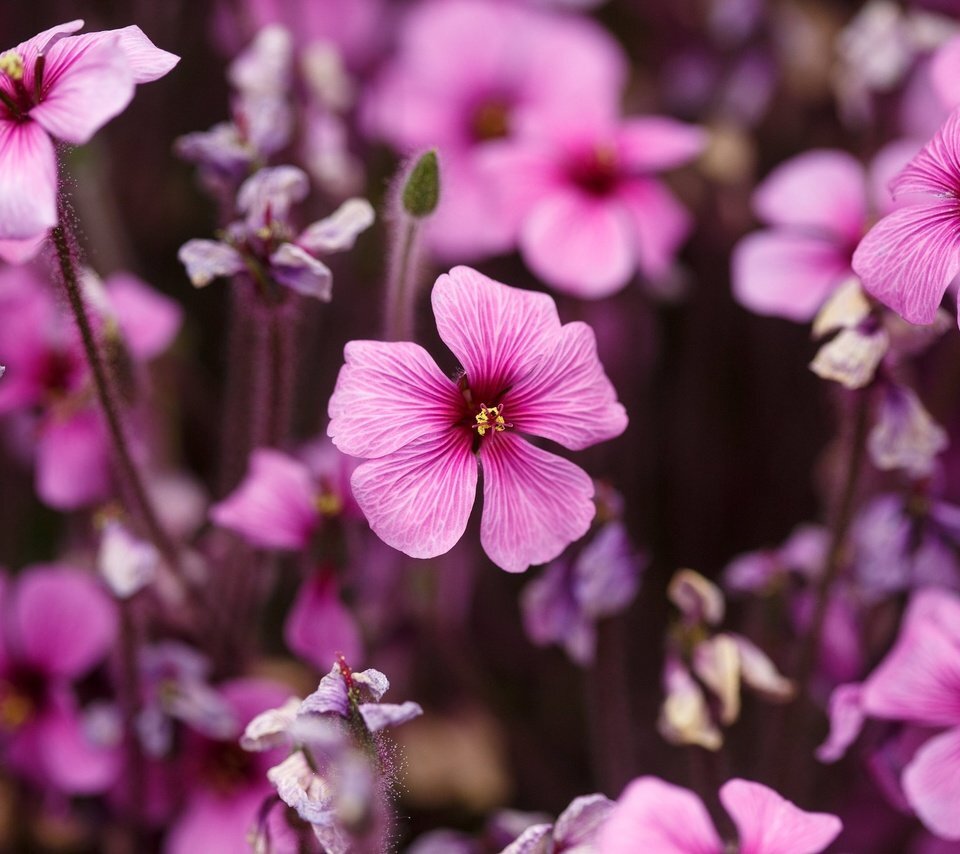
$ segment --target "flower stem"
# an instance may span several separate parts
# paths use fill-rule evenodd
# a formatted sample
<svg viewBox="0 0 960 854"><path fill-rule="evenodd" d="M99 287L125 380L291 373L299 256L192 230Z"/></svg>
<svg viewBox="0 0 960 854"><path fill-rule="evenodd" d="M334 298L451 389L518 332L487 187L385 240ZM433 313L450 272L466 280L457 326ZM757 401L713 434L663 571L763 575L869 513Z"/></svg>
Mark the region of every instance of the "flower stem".
<svg viewBox="0 0 960 854"><path fill-rule="evenodd" d="M136 512L153 544L164 557L171 570L180 580L184 581L179 551L161 524L146 490L132 455L122 424L119 404L115 396L110 378L87 313L69 239L63 224L65 211L60 210L60 224L53 228L51 234L58 258L62 280L69 304L79 331L83 347L92 375L97 396L106 421L110 437L119 467L119 472L124 490L136 505Z"/></svg>
<svg viewBox="0 0 960 854"><path fill-rule="evenodd" d="M414 311L417 295L416 274L419 251L418 243L419 221L412 217L405 217L405 221L400 226L402 233L398 235L396 248L392 254L388 278L387 305L384 332L384 339L394 341L408 341L413 339Z"/></svg>

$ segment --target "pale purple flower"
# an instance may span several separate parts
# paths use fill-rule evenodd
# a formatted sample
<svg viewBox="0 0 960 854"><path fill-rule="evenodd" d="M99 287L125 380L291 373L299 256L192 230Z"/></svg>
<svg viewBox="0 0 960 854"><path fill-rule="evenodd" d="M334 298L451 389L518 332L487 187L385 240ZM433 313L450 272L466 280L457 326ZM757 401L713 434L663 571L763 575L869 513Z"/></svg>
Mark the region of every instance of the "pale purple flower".
<svg viewBox="0 0 960 854"><path fill-rule="evenodd" d="M0 573L0 610L3 614L3 632L0 641L0 750L4 763L38 784L72 794L90 794L105 791L121 772L122 758L118 743L102 744L93 739L72 684L89 674L106 658L117 636L117 616L114 604L91 576L64 564L29 566L15 581Z"/></svg>
<svg viewBox="0 0 960 854"><path fill-rule="evenodd" d="M890 185L894 195L911 194L910 203L880 220L865 236L854 253L852 265L867 291L911 323L928 324L934 321L942 298L960 268L960 148L960 109L952 113L933 138Z"/></svg>
<svg viewBox="0 0 960 854"><path fill-rule="evenodd" d="M404 154L435 148L439 151L443 188L440 204L426 231L433 250L448 260L467 260L509 249L515 240L513 223L499 208L481 159L493 140L520 136L528 127L550 117L572 115L575 122L584 106L606 105L610 114L615 111L627 72L623 54L611 37L592 22L493 0L429 0L413 7L402 24L398 54L382 73L366 102L366 125L371 134L385 139Z"/></svg>
<svg viewBox="0 0 960 854"><path fill-rule="evenodd" d="M490 144L481 161L498 192L501 219L513 224L524 260L539 277L558 290L585 298L601 298L625 286L638 268L647 278L664 278L679 247L693 226L688 212L653 174L688 163L704 149L707 137L702 129L667 118L654 116L620 119L599 104L574 114L533 122L518 139Z"/></svg>
<svg viewBox="0 0 960 854"><path fill-rule="evenodd" d="M868 448L873 464L882 470L902 469L912 478L920 478L930 476L935 468L937 457L949 444L947 433L929 414L914 391L908 387L888 382L883 384L876 422L868 437Z"/></svg>
<svg viewBox="0 0 960 854"><path fill-rule="evenodd" d="M32 240L57 223L57 168L53 139L84 145L100 127L123 111L132 99L136 85L163 77L178 61L178 57L156 48L137 26L73 36L84 24L79 19L47 30L0 55L0 239Z"/></svg>
<svg viewBox="0 0 960 854"><path fill-rule="evenodd" d="M597 854L635 854L641 850L662 854L721 854L730 849L717 832L702 801L693 792L648 775L634 780L621 795L599 835ZM815 854L824 850L840 833L842 826L839 818L830 814L805 812L763 784L732 778L720 788L719 798L736 826L738 837L737 851L743 854Z"/></svg>
<svg viewBox="0 0 960 854"><path fill-rule="evenodd" d="M501 854L549 854L554 852L594 850L599 831L608 818L615 804L601 793L575 798L554 823L540 823L530 826L512 843L502 850Z"/></svg>
<svg viewBox="0 0 960 854"><path fill-rule="evenodd" d="M869 212L874 209L886 214L893 206L885 184L915 151L906 144L896 142L879 153L869 172L850 153L829 149L810 150L780 165L757 187L752 200L757 217L770 227L746 236L735 247L732 258L732 284L735 298L746 308L758 314L778 316L801 322L810 320L825 301L851 274L851 256L867 227Z"/></svg>
<svg viewBox="0 0 960 854"><path fill-rule="evenodd" d="M462 364L465 373L455 382L444 375L422 346L403 342L352 341L345 346L345 361L329 405L329 435L343 452L367 459L351 477L354 495L375 533L391 546L413 557L432 557L448 552L464 533L475 500L479 464L483 469L484 506L479 537L485 551L498 566L513 573L552 559L587 531L595 514L593 482L581 468L526 441L520 434L540 436L575 451L621 434L628 418L599 362L592 329L580 322L561 325L552 299L546 295L510 288L463 266L437 279L431 298L440 336Z"/></svg>
<svg viewBox="0 0 960 854"><path fill-rule="evenodd" d="M225 231L223 240L192 239L181 247L178 255L195 287L204 287L214 278L246 273L259 281L267 277L298 293L329 302L332 292L332 273L318 256L352 249L357 236L373 224L374 211L366 200L357 198L347 200L331 215L310 225L298 234L290 222L290 208L308 194L308 179L303 171L293 165L260 169L241 185L237 194L237 207L246 219L231 224Z"/></svg>
<svg viewBox="0 0 960 854"><path fill-rule="evenodd" d="M521 600L525 628L528 636L539 645L562 644L570 657L584 667L593 661L596 642L596 624L600 619L624 611L635 597L647 558L633 549L623 525L617 521L604 526L589 544L574 559L561 559L549 565L542 574L524 589Z"/></svg>
<svg viewBox="0 0 960 854"><path fill-rule="evenodd" d="M914 594L905 613L897 640L885 658L860 686L848 685L839 687L831 703L832 729L830 739L821 747L820 757L827 761L835 760L856 737L859 727L867 717L898 721L911 725L943 729L940 733L925 741L904 769L900 781L907 802L928 829L944 839L960 840L960 815L956 808L960 795L960 611L960 600L956 593L934 588L927 588Z"/></svg>
<svg viewBox="0 0 960 854"><path fill-rule="evenodd" d="M111 519L104 523L97 560L97 568L115 596L121 599L130 598L154 580L161 557L159 552L152 544L133 535L122 522L116 519Z"/></svg>

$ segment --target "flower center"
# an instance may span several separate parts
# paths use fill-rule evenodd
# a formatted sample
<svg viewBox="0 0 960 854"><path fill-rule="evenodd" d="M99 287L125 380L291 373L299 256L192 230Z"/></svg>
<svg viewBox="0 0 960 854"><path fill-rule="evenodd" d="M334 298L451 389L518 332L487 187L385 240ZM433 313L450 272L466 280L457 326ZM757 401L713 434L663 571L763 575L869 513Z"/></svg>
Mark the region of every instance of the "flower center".
<svg viewBox="0 0 960 854"><path fill-rule="evenodd" d="M0 732L13 732L19 729L33 718L42 700L42 685L30 674L15 674L12 679L0 679Z"/></svg>
<svg viewBox="0 0 960 854"><path fill-rule="evenodd" d="M0 55L0 71L13 81L21 81L24 74L24 64L23 59L16 50L9 50Z"/></svg>
<svg viewBox="0 0 960 854"><path fill-rule="evenodd" d="M506 422L502 414L503 408L503 403L493 407L488 407L484 404L481 404L480 410L475 416L475 423L473 426L477 431L478 435L482 437L486 435L487 431L502 432L514 426L510 423Z"/></svg>
<svg viewBox="0 0 960 854"><path fill-rule="evenodd" d="M510 127L510 106L504 99L491 99L481 103L473 112L470 122L470 137L477 142L483 142L503 138L509 135Z"/></svg>
<svg viewBox="0 0 960 854"><path fill-rule="evenodd" d="M596 196L605 196L611 193L617 185L621 176L618 156L614 146L607 144L600 144L574 158L567 167L567 174L570 180L588 194Z"/></svg>

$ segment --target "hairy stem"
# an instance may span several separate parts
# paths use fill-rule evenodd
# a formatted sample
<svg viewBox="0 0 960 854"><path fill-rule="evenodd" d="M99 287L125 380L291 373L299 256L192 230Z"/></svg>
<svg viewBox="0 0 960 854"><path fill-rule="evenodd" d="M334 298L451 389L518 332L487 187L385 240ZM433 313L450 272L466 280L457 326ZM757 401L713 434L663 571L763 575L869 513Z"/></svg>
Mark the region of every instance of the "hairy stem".
<svg viewBox="0 0 960 854"><path fill-rule="evenodd" d="M391 258L388 279L386 313L384 331L385 340L413 340L414 312L417 295L416 280L418 253L418 241L419 223L414 217L408 217L399 225L403 232L397 235L397 244Z"/></svg>

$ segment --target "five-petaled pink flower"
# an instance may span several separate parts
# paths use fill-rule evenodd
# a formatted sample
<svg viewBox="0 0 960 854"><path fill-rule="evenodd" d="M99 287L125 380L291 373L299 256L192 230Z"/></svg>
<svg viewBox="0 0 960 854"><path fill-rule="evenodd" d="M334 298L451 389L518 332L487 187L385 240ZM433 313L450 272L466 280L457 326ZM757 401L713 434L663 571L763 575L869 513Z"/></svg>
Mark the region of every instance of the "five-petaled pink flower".
<svg viewBox="0 0 960 854"><path fill-rule="evenodd" d="M446 552L463 536L475 499L479 464L483 471L484 504L480 535L484 550L497 565L513 573L552 559L587 530L595 514L592 480L577 466L525 440L521 433L542 437L575 451L621 434L628 418L599 362L593 331L580 321L561 326L553 300L548 295L510 288L463 266L439 277L431 297L440 337L459 359L465 373L456 381L446 377L426 351L412 342L350 341L329 407L329 434L341 452L368 459L351 476L354 495L374 531L390 545L413 557L429 558Z"/></svg>
<svg viewBox="0 0 960 854"><path fill-rule="evenodd" d="M960 108L952 113L937 133L890 185L894 195L919 194L914 202L883 218L861 241L853 256L852 266L868 292L912 323L927 324L933 322L942 297L960 268Z"/></svg>
<svg viewBox="0 0 960 854"><path fill-rule="evenodd" d="M84 144L107 122L122 112L131 101L136 84L157 80L171 70L180 58L155 47L137 26L74 36L84 23L80 19L51 28L0 55L0 239L30 241L57 223L57 165L52 137L73 144Z"/></svg>

